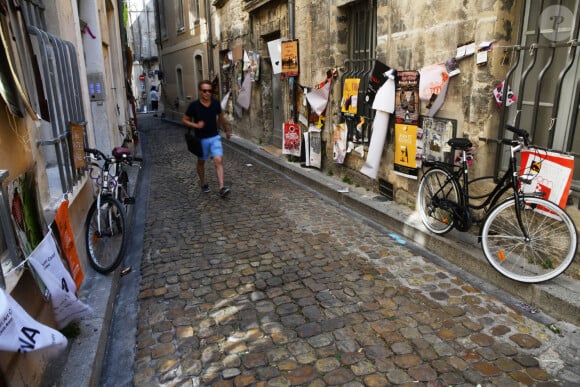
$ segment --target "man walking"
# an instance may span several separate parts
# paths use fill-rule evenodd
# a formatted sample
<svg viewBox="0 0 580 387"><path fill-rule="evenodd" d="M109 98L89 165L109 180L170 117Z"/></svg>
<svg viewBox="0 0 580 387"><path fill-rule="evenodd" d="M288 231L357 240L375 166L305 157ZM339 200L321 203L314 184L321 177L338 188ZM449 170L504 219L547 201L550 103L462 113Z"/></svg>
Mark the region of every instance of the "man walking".
<svg viewBox="0 0 580 387"><path fill-rule="evenodd" d="M156 112L158 109L159 98L157 90L155 86L151 86L150 95L151 107L152 111Z"/></svg>
<svg viewBox="0 0 580 387"><path fill-rule="evenodd" d="M182 119L183 124L189 128L193 128L197 137L201 139L203 154L197 161L197 172L199 177L202 192L209 194L210 190L205 178L205 162L210 156L213 160L215 165L219 191L220 196L224 197L229 194L230 189L224 185L223 150L220 136L218 132L218 121L225 131L227 139L230 139L230 135L224 115L222 111L220 102L212 98L212 83L208 80L204 80L199 83L198 88L200 97L189 105Z"/></svg>

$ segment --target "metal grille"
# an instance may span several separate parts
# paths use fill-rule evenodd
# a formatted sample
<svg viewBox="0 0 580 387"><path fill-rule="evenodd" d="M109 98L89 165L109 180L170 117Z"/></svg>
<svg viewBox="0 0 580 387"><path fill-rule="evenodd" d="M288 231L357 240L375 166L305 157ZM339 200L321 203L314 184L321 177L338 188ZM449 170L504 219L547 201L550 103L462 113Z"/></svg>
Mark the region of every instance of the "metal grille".
<svg viewBox="0 0 580 387"><path fill-rule="evenodd" d="M523 2L518 45L505 48L506 58L511 56L511 66L506 76L506 83L512 86L518 101L510 107L502 104L499 134L501 138L504 134L503 124L507 123L524 128L531 133L534 144L565 153L580 157L580 125L578 121L580 104L580 56L577 48L580 28L579 17L579 0L568 0L548 1L528 0ZM501 155L499 151L496 163L496 172L501 168ZM580 179L580 173L575 171L575 179ZM508 89L504 87L503 101Z"/></svg>

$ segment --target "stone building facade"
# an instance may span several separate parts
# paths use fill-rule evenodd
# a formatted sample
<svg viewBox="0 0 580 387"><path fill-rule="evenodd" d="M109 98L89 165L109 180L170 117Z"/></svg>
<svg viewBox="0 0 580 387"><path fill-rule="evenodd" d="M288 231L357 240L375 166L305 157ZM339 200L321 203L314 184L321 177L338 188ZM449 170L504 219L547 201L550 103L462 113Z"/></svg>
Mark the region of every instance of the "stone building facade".
<svg viewBox="0 0 580 387"><path fill-rule="evenodd" d="M118 2L107 0L23 0L16 2L3 2L0 6L0 27L2 31L2 71L0 107L0 181L2 192L0 196L0 287L34 320L50 328L56 328L55 313L44 289L33 277L28 260L30 253L21 246L36 247L31 238L34 229L34 240L47 235L60 205L68 205L68 213L79 260L86 279L91 270L85 252L84 223L87 212L94 199L94 187L87 171L75 164L71 132L73 125L82 128L76 150L82 159L84 145L100 149L110 155L113 147L123 144L130 114L122 28ZM39 349L34 345L40 338L39 332L21 329L17 339L23 344L19 351L0 350L0 385L41 385L43 375L54 357L63 354ZM19 194L32 199L25 210L25 222L18 221L18 206L14 204L15 186ZM8 324L14 320L11 314L3 314L1 333L6 334ZM15 309L2 302L2 311L16 314ZM32 184L17 185L25 175ZM15 227L26 223L25 233Z"/></svg>
<svg viewBox="0 0 580 387"><path fill-rule="evenodd" d="M218 76L221 97L232 91L227 109L234 133L261 145L282 147L282 124L290 119L299 120L306 112L303 106L305 88L315 88L326 80L328 70L336 69L322 132L324 152L322 169L331 171L377 192L380 181L393 185L395 201L414 206L418 181L395 174L392 127L387 137L377 179L371 179L359 173L367 154L349 153L342 165L333 161L333 128L346 119L341 110L344 77L357 72L365 84L375 59L397 70L420 70L430 65L443 63L458 56L459 47L471 47L474 51L457 61L460 72L449 80L444 103L434 116L455 121L456 135L470 138L476 147L476 161L472 168L476 175L495 175L504 165L503 150L493 140L504 136L504 123L516 123L533 132L538 145L574 154L578 151L575 128L579 128L577 85L580 69L575 42L579 33L572 20L578 17L578 3L572 0L562 3L554 20L564 21L558 25L544 25L536 32L535 27L551 17L551 3L541 6L533 1L518 0L458 1L423 1L415 2L376 0L339 0L326 2L262 0L238 1L215 0L211 8L211 27L213 71L209 68L206 75ZM274 73L268 43L277 39L298 39L300 75L289 77ZM236 108L236 99L242 86L238 58L231 62L231 53L243 52L260 54L260 76L253 82L250 107L245 109ZM492 91L506 78L514 91L522 94L519 103L499 108ZM360 108L370 130L374 111L363 103ZM527 72L531 58L536 58L537 65ZM421 115L427 114L426 103L421 103ZM560 72L564 73L562 82L556 82ZM363 138L366 153L369 139ZM557 40L555 34L564 35Z"/></svg>

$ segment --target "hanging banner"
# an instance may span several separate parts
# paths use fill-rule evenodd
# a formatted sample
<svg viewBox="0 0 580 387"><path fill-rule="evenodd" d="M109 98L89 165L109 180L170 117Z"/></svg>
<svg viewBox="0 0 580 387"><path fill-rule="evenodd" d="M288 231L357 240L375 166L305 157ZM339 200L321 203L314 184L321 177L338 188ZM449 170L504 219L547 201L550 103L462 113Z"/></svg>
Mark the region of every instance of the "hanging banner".
<svg viewBox="0 0 580 387"><path fill-rule="evenodd" d="M301 136L300 129L299 125L292 122L288 122L283 124L283 146L282 153L285 154L300 157L301 149Z"/></svg>
<svg viewBox="0 0 580 387"><path fill-rule="evenodd" d="M331 81L325 83L323 87L314 90L306 94L306 98L312 109L316 114L320 116L325 110L327 106L330 91Z"/></svg>
<svg viewBox="0 0 580 387"><path fill-rule="evenodd" d="M426 109L428 109L427 116L433 117L443 104L445 97L449 80L449 76L445 64L436 64L434 65L426 66L420 70L419 97L421 100L427 103Z"/></svg>
<svg viewBox="0 0 580 387"><path fill-rule="evenodd" d="M76 289L80 288L83 280L84 276L77 252L74 238L74 234L71 226L68 208L69 208L69 200L64 200L57 210L54 221L51 226L51 228L57 240L62 252L68 264L70 273L75 283Z"/></svg>
<svg viewBox="0 0 580 387"><path fill-rule="evenodd" d="M395 124L395 140L394 149L395 153L394 160L394 172L399 175L414 179L417 179L418 175L418 168L416 160L417 146L417 139L418 127L415 125Z"/></svg>
<svg viewBox="0 0 580 387"><path fill-rule="evenodd" d="M355 115L357 113L358 97L358 91L360 83L360 79L356 78L345 78L343 86L343 90L341 106L341 112Z"/></svg>
<svg viewBox="0 0 580 387"><path fill-rule="evenodd" d="M524 193L544 193L542 197L555 203L565 210L572 179L574 164L574 157L554 152L549 152L532 149L526 149L521 152L521 156L520 175L528 176L531 180L531 184L523 184L522 189Z"/></svg>
<svg viewBox="0 0 580 387"><path fill-rule="evenodd" d="M378 91L374 100L373 107L376 111L375 117L373 121L372 133L366 161L360 171L368 177L375 179L377 177L385 142L389 126L390 114L394 112L395 108L395 79L389 78Z"/></svg>
<svg viewBox="0 0 580 387"><path fill-rule="evenodd" d="M50 299L52 304L56 323L59 330L65 327L72 321L77 320L92 309L80 301L76 296L76 286L69 273L63 265L51 232L49 232L42 241L28 258L29 264L44 283L50 295Z"/></svg>
<svg viewBox="0 0 580 387"><path fill-rule="evenodd" d="M333 156L334 162L339 164L343 164L346 156L347 150L347 136L348 132L346 122L345 122L335 125L333 133Z"/></svg>
<svg viewBox="0 0 580 387"><path fill-rule="evenodd" d="M58 331L34 320L4 289L0 288L0 350L4 351L24 353L33 351L54 345L58 349L64 349L67 344L67 339Z"/></svg>
<svg viewBox="0 0 580 387"><path fill-rule="evenodd" d="M236 103L243 109L248 110L250 106L251 98L252 84L251 77L247 74L246 74L241 87Z"/></svg>

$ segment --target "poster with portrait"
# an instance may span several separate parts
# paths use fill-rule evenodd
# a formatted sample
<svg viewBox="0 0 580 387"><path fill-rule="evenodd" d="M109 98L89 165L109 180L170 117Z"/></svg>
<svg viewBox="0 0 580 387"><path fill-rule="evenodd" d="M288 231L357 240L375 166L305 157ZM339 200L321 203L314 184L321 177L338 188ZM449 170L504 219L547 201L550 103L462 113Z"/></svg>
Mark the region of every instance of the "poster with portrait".
<svg viewBox="0 0 580 387"><path fill-rule="evenodd" d="M394 160L394 172L399 175L413 179L417 179L418 175L418 166L416 158L417 154L417 144L418 126L414 125L400 124L395 123Z"/></svg>
<svg viewBox="0 0 580 387"><path fill-rule="evenodd" d="M418 125L419 121L419 113L420 109L419 100L419 72L412 70L414 71L399 71L396 76L395 91L395 115L396 123L402 123L414 125Z"/></svg>
<svg viewBox="0 0 580 387"><path fill-rule="evenodd" d="M346 122L344 122L334 126L333 137L333 158L334 162L339 164L343 164L346 156L347 150L347 134L348 132Z"/></svg>

